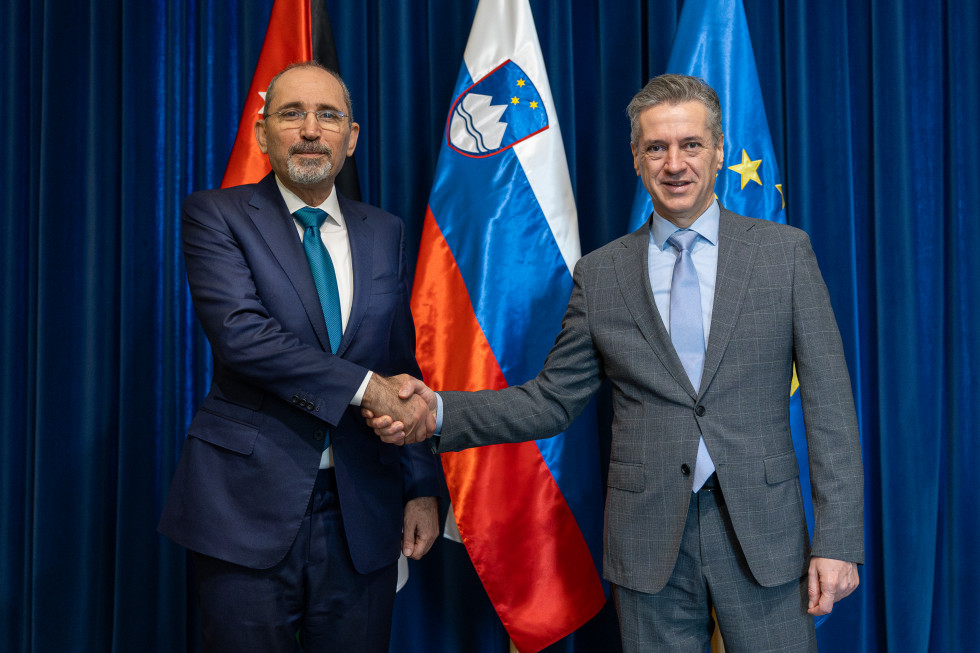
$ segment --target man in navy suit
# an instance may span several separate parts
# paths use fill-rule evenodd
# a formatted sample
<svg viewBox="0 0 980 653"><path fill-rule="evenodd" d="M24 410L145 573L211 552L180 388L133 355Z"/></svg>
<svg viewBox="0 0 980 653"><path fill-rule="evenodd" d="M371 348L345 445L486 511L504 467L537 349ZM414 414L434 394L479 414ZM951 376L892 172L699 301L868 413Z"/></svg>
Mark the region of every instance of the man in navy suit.
<svg viewBox="0 0 980 653"><path fill-rule="evenodd" d="M294 651L298 635L304 651L387 651L399 552L418 559L429 549L438 531L436 498L441 488L438 463L424 444L399 449L372 436L359 416L358 405L384 407L406 418L409 428L429 429L427 409L420 399L398 400L395 381L381 375L403 372L419 375L405 273L402 221L380 209L347 199L335 192L334 179L355 148L359 127L352 119L349 93L340 77L312 62L287 67L269 84L263 116L254 125L259 148L268 155L273 171L257 184L193 193L183 206L182 234L188 281L197 313L214 352L214 377L210 392L192 421L159 526L161 532L194 553L205 647L209 651ZM324 286L323 268L310 261L329 259L331 282Z"/></svg>

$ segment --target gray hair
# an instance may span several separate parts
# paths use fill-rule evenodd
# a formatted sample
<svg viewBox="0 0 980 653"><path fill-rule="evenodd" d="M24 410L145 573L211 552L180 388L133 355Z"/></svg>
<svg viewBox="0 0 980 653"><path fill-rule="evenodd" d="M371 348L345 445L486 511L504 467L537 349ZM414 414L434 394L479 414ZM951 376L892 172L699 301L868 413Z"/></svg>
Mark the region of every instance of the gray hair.
<svg viewBox="0 0 980 653"><path fill-rule="evenodd" d="M664 74L653 78L633 97L627 108L631 129L631 142L637 145L640 134L639 117L644 110L663 104L674 105L691 101L700 102L707 110L707 125L717 146L722 134L720 101L715 91L701 78L687 75Z"/></svg>
<svg viewBox="0 0 980 653"><path fill-rule="evenodd" d="M353 123L352 104L349 89L339 74L325 67L316 61L305 61L291 64L275 75L270 82L267 88L265 98L265 107L263 110L263 117L269 115L267 109L272 106L272 101L275 94L275 87L280 78L286 73L292 70L303 68L310 68L323 71L335 78L342 88L348 121L349 123Z"/></svg>

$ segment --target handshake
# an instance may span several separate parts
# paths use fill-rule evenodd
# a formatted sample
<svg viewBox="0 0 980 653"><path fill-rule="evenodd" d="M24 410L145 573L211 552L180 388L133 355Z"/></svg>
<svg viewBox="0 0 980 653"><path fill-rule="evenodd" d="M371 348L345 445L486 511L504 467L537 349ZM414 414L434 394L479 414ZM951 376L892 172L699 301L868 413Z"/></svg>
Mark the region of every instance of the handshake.
<svg viewBox="0 0 980 653"><path fill-rule="evenodd" d="M408 444L425 440L432 436L436 428L437 397L435 393L420 380L406 374L389 377L373 374L361 402L362 413L368 424L384 442L399 445Z"/></svg>

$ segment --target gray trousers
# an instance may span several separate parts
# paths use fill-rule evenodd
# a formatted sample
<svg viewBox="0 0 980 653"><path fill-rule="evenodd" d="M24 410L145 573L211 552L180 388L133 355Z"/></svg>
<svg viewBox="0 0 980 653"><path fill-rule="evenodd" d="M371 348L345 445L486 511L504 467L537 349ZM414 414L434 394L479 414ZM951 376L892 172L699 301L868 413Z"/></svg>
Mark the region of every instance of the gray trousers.
<svg viewBox="0 0 980 653"><path fill-rule="evenodd" d="M614 590L624 653L664 651L674 653L703 653L708 650L715 623L711 612L713 607L727 653L817 652L813 617L807 614L807 577L775 587L763 587L754 580L738 544L722 494L713 477L706 486L692 498L677 563L664 589L654 595L616 586Z"/></svg>

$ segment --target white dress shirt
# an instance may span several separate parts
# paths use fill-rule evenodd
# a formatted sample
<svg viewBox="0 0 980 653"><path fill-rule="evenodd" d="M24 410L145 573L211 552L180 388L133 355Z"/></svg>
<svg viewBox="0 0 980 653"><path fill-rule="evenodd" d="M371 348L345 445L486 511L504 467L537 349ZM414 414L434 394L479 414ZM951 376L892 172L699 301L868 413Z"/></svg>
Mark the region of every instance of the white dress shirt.
<svg viewBox="0 0 980 653"><path fill-rule="evenodd" d="M327 197L318 207L329 215L320 228L320 237L329 254L336 276L342 323L342 329L346 330L353 299L353 271L349 241L345 219L340 208L335 186ZM277 176L276 182L288 210L291 215L300 209L309 206L283 184ZM372 374L369 370L351 401L351 405L360 406L363 396ZM319 468L324 469L332 466L332 445L324 450ZM305 227L294 217L294 221L298 236L302 242Z"/></svg>

